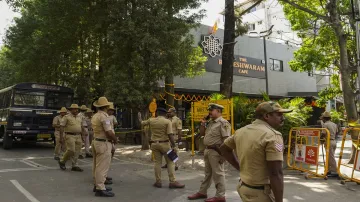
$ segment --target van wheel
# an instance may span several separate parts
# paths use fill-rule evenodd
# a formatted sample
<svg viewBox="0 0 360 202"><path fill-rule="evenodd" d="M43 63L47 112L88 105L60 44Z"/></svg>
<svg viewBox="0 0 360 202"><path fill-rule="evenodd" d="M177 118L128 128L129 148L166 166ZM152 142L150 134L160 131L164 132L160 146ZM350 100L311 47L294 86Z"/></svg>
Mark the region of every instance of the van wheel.
<svg viewBox="0 0 360 202"><path fill-rule="evenodd" d="M12 149L13 145L13 140L12 136L8 136L10 135L5 133L3 139L3 149L7 150Z"/></svg>

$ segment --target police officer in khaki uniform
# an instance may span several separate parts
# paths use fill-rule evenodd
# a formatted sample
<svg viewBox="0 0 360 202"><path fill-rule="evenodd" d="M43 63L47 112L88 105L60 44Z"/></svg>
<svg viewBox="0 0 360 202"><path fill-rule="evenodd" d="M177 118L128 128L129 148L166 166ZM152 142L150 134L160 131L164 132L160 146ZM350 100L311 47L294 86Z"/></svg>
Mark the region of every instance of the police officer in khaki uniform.
<svg viewBox="0 0 360 202"><path fill-rule="evenodd" d="M62 143L60 140L60 126L61 120L67 113L67 109L64 107L62 107L59 113L61 114L55 117L54 117L52 125L55 129L55 141L54 158L56 160L60 160L60 153L61 151L65 152L66 150L66 146L64 142Z"/></svg>
<svg viewBox="0 0 360 202"><path fill-rule="evenodd" d="M117 127L118 123L116 117L114 116L115 112L115 110L113 102L110 102L111 104L107 112L111 121L112 129L114 132L115 134L115 128ZM112 152L111 150L112 156L113 157L115 153L115 145L112 146Z"/></svg>
<svg viewBox="0 0 360 202"><path fill-rule="evenodd" d="M176 151L172 128L172 124L170 120L166 119L166 115L167 111L162 108L157 108L157 118L151 118L143 122L141 118L141 113L138 114L138 118L142 125L149 125L151 133L151 149L154 155L155 161L155 167L154 167L156 182L152 185L155 187L160 188L162 187L161 174L161 170L162 160L163 156L164 156L168 166L167 170L169 175L169 188L183 188L186 186L176 181L174 173L175 173L175 166L173 161L171 161L166 153L172 149Z"/></svg>
<svg viewBox="0 0 360 202"><path fill-rule="evenodd" d="M114 193L110 189L105 187L106 177L110 166L111 160L111 154L112 144L117 144L117 139L112 129L111 122L107 113L107 109L108 110L111 103L109 103L106 97L100 97L93 105L98 109L97 113L93 116L92 121L92 125L94 132L94 139L93 144L94 148L93 153L94 151L93 162L94 162L93 166L95 190L95 196L104 197L113 197Z"/></svg>
<svg viewBox="0 0 360 202"><path fill-rule="evenodd" d="M336 124L331 121L331 115L329 112L325 112L322 114L323 124L323 128L325 128L329 130L330 134L330 138L329 155L329 171L327 174L328 177L338 177L337 168L337 164L335 159L336 141L336 135L338 132L338 128ZM323 136L327 135L326 134L325 130L324 132L323 130ZM325 147L327 142L328 141L325 141Z"/></svg>
<svg viewBox="0 0 360 202"><path fill-rule="evenodd" d="M222 111L224 107L218 104L210 103L208 108L209 112L209 116L211 119L207 126L206 125L207 120L204 118L201 122L200 135L204 136L204 144L206 147L204 154L205 168L205 178L200 187L199 192L195 194L187 197L190 200L194 200L202 198L207 198L207 190L211 185L213 180L217 189L215 197L204 200L207 202L225 202L225 174L223 160L219 152L219 148L226 138L228 138L231 134L231 127L229 122L222 117Z"/></svg>
<svg viewBox="0 0 360 202"><path fill-rule="evenodd" d="M168 119L172 122L172 128L174 136L174 140L178 142L179 143L181 139L182 131L182 123L181 119L179 119L176 115L176 109L174 108L169 108L167 114ZM176 161L175 166L175 171L178 170L178 165ZM166 164L161 168L167 168L167 164Z"/></svg>
<svg viewBox="0 0 360 202"><path fill-rule="evenodd" d="M88 108L86 112L85 113L85 120L87 125L87 129L88 135L85 139L85 154L87 158L92 158L92 155L90 150L90 146L92 142L93 138L93 130L92 126L91 121L93 115L93 111L92 110Z"/></svg>
<svg viewBox="0 0 360 202"><path fill-rule="evenodd" d="M77 171L81 172L84 170L77 166L77 162L79 155L81 151L82 143L82 135L86 135L85 130L86 123L84 117L77 112L79 112L79 108L77 104L72 104L69 108L70 114L64 116L61 121L60 136L60 141L63 142L65 141L66 143L67 150L63 156L63 158L59 161L59 165L62 170L67 170L65 165L67 161L71 158L72 162L72 171ZM65 132L65 138L63 137Z"/></svg>
<svg viewBox="0 0 360 202"><path fill-rule="evenodd" d="M282 135L276 129L283 125L284 121L283 113L288 113L293 110L283 109L277 102L265 102L258 105L255 111L256 120L252 123L236 131L234 135L227 139L220 148L222 154L225 159L238 170L240 170L240 176L241 180L238 185L237 190L243 202L283 202L283 174L282 170L284 145ZM233 149L237 153L238 161L233 153Z"/></svg>
<svg viewBox="0 0 360 202"><path fill-rule="evenodd" d="M89 138L88 140L89 136L89 132L87 126L85 126L85 133L87 134L86 136L84 135L83 134L82 139L84 146L84 150L83 148L79 156L79 159L84 159L85 156L90 157L89 155L85 155L87 154L86 151L86 147L89 147ZM84 117L83 118L85 119L86 117L85 112L86 114L87 109L86 105L80 105L82 106L78 109L80 110L79 115Z"/></svg>

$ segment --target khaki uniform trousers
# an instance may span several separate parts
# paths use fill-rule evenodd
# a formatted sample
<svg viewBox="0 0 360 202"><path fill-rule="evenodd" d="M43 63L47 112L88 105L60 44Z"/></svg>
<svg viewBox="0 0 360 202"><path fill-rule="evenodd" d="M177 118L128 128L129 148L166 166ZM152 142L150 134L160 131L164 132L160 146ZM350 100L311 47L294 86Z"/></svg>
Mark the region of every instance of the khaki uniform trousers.
<svg viewBox="0 0 360 202"><path fill-rule="evenodd" d="M65 137L67 150L66 151L61 161L64 163L66 163L71 157L72 162L72 166L75 167L77 166L77 162L79 155L81 151L82 143L82 138L80 134L78 135L71 135L67 134Z"/></svg>
<svg viewBox="0 0 360 202"><path fill-rule="evenodd" d="M61 150L64 153L66 150L66 144L64 141L63 145L60 141L60 133L59 131L55 131L55 143L54 156L56 157L60 157Z"/></svg>
<svg viewBox="0 0 360 202"><path fill-rule="evenodd" d="M111 162L111 155L112 143L99 141L94 140L92 145L93 157L93 169L94 183L96 187L96 189L101 190L106 190L104 183L105 183L107 175Z"/></svg>
<svg viewBox="0 0 360 202"><path fill-rule="evenodd" d="M205 178L202 183L200 187L199 193L206 195L208 189L211 185L213 180L215 184L216 190L216 197L225 197L225 178L224 163L220 164L219 162L220 162L222 157L214 150L210 149L205 149L204 155L205 167Z"/></svg>
<svg viewBox="0 0 360 202"><path fill-rule="evenodd" d="M171 149L170 144L167 142L163 143L152 143L151 145L151 149L154 156L155 161L155 165L154 169L156 181L157 183L161 183L161 171L162 161L163 155L165 159L167 164L167 168L169 179L170 182L174 182L176 181L174 173L175 173L175 166L174 162L169 159L166 153Z"/></svg>
<svg viewBox="0 0 360 202"><path fill-rule="evenodd" d="M269 185L265 185L265 189L263 190L255 189L244 186L239 184L237 188L237 190L243 202L275 202L275 198L271 189Z"/></svg>
<svg viewBox="0 0 360 202"><path fill-rule="evenodd" d="M89 154L91 153L90 148L91 143L93 139L93 133L94 135L93 131L89 131L88 134L88 136L83 137L84 141L83 139L84 143L84 149L82 153L85 156L84 154Z"/></svg>
<svg viewBox="0 0 360 202"><path fill-rule="evenodd" d="M337 173L337 164L335 159L335 155L336 145L337 147L336 143L336 140L330 140L329 155L329 171L335 173ZM325 145L326 147L326 144Z"/></svg>

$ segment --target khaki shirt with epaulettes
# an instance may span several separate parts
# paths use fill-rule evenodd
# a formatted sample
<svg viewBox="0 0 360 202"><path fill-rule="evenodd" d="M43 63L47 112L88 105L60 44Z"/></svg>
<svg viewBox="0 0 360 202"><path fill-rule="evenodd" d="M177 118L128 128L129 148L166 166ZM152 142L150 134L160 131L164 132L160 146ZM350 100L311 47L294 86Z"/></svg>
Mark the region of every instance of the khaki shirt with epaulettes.
<svg viewBox="0 0 360 202"><path fill-rule="evenodd" d="M64 128L64 132L67 133L82 133L82 126L86 127L86 123L84 118L85 117L79 114L78 115L66 114L61 120L61 126L65 127Z"/></svg>
<svg viewBox="0 0 360 202"><path fill-rule="evenodd" d="M270 184L269 171L267 167L267 161L283 161L283 151L284 147L283 140L281 133L272 128L269 124L264 121L257 119L253 123L246 126L236 131L232 137L226 139L224 143L226 145L230 148L235 150L237 154L241 171L240 176L241 180L245 183L253 186Z"/></svg>
<svg viewBox="0 0 360 202"><path fill-rule="evenodd" d="M55 117L54 118L52 124L53 125L60 125L61 123L61 119L64 118L60 115L59 115ZM58 132L56 133L60 132L60 128L56 127L55 130L55 132Z"/></svg>
<svg viewBox="0 0 360 202"><path fill-rule="evenodd" d="M85 121L87 125L88 133L90 133L88 134L93 133L92 123L91 122L91 118L87 117L85 117Z"/></svg>
<svg viewBox="0 0 360 202"><path fill-rule="evenodd" d="M168 135L173 133L171 121L165 118L166 117L158 116L160 117L153 118L147 119L149 120L143 121L140 123L143 125L149 125L151 133L151 141L162 141L169 140L169 139Z"/></svg>
<svg viewBox="0 0 360 202"><path fill-rule="evenodd" d="M172 125L173 134L176 135L178 135L178 130L181 130L182 128L182 123L181 119L180 119L176 116L174 116L168 119L171 121Z"/></svg>
<svg viewBox="0 0 360 202"><path fill-rule="evenodd" d="M106 112L99 110L92 118L91 120L92 126L94 133L94 138L104 139L107 140L106 133L108 131L112 130L111 121L108 114Z"/></svg>
<svg viewBox="0 0 360 202"><path fill-rule="evenodd" d="M322 127L328 129L330 133L330 138L331 140L335 140L337 132L338 132L338 128L336 124L330 121L325 121L327 122L324 122Z"/></svg>
<svg viewBox="0 0 360 202"><path fill-rule="evenodd" d="M115 116L113 115L109 115L109 119L111 122L112 129L114 132L115 125L119 124L118 123Z"/></svg>
<svg viewBox="0 0 360 202"><path fill-rule="evenodd" d="M231 134L231 127L229 122L225 119L221 117L218 118L214 120L210 120L206 127L204 141L203 141L205 146L217 145L221 145L223 143L223 139L229 137Z"/></svg>

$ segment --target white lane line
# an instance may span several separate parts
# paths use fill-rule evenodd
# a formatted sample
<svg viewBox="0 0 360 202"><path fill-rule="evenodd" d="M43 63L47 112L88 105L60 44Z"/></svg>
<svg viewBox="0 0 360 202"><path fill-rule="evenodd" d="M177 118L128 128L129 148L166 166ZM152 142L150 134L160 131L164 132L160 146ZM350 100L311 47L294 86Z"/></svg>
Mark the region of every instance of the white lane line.
<svg viewBox="0 0 360 202"><path fill-rule="evenodd" d="M116 157L113 157L113 159L120 161L120 159Z"/></svg>
<svg viewBox="0 0 360 202"><path fill-rule="evenodd" d="M1 168L0 173L15 172L28 171L34 171L43 170L47 170L43 168L16 168L14 169L2 169Z"/></svg>
<svg viewBox="0 0 360 202"><path fill-rule="evenodd" d="M88 164L92 163L94 162L86 160L80 159L77 160L83 163Z"/></svg>
<svg viewBox="0 0 360 202"><path fill-rule="evenodd" d="M41 202L38 200L30 193L22 186L21 186L17 180L10 180L10 181L21 193L25 195L28 200L29 198L29 201L34 202Z"/></svg>
<svg viewBox="0 0 360 202"><path fill-rule="evenodd" d="M39 167L25 160L20 160L20 162L21 162L35 168L37 168Z"/></svg>
<svg viewBox="0 0 360 202"><path fill-rule="evenodd" d="M42 165L32 161L28 159L24 159L24 161L29 162L29 163L34 165L38 167L47 168L48 168L48 166Z"/></svg>

